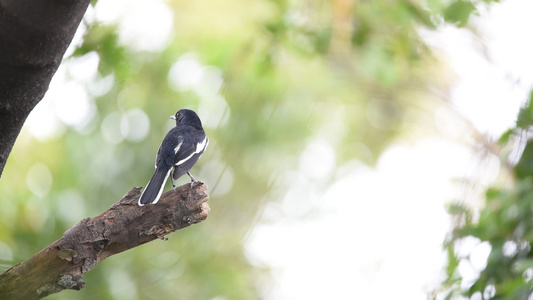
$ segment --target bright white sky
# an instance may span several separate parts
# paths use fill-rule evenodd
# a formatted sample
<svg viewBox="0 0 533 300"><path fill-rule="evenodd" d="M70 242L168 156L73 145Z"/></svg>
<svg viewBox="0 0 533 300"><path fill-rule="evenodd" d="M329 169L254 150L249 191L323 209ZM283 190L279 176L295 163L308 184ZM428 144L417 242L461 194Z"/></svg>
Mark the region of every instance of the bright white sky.
<svg viewBox="0 0 533 300"><path fill-rule="evenodd" d="M302 154L300 168L287 174L293 184L280 203L273 203L267 208L259 225L253 232L246 245L248 257L254 264L270 266L273 270L274 286L263 286L265 299L427 299L426 293L438 282L445 259L442 249L443 238L450 228L450 222L444 208L446 202L464 195L453 179L481 175L482 184L490 184L499 171L497 158L489 158L483 162L465 146L436 135L410 144L396 143L383 153L376 168L369 168L355 161L335 169L335 153L327 142L315 139ZM494 138L513 125L519 107L526 98L533 83L533 41L530 37L533 20L529 15L533 8L531 0L508 0L494 5L475 21L482 29L483 39L490 62L483 57L479 40L467 32L451 27L444 28L437 33L424 33L425 37L457 74L458 80L451 93L451 100L455 108L475 125L478 130ZM64 124L83 128L94 112L94 106L82 85L95 79L97 58L88 57L69 66L62 65L52 83L50 90L28 119L27 128L34 137L45 139L61 132ZM171 35L173 16L163 1L134 0L108 1L100 0L95 10L88 11L88 17L107 22L121 18L121 39L141 51L156 51L164 46ZM108 120L104 135L111 141L119 141L124 138L141 139L145 136L129 136L128 117L148 120L137 132L148 133L149 121L141 110L135 110ZM340 179L324 190L316 187L325 175ZM103 92L112 82L113 78L104 78L98 83ZM180 89L180 74L178 69L170 75ZM481 252L478 265L483 266L486 249ZM224 98L212 100L222 106L226 105ZM203 114L215 113L206 108ZM444 130L460 130L449 126ZM216 75L216 70L204 69ZM315 217L302 218L310 213Z"/></svg>

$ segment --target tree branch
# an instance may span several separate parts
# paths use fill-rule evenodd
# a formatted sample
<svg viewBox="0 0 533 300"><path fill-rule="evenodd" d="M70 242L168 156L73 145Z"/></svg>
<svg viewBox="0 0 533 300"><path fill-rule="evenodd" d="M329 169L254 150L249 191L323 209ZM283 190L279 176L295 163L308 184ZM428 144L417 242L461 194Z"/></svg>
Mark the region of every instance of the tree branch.
<svg viewBox="0 0 533 300"><path fill-rule="evenodd" d="M170 191L162 195L160 201L154 205L138 206L137 202L141 192L141 188L133 188L118 202L96 217L84 219L64 233L63 237L53 243L26 261L18 264L0 274L0 294L4 300L13 299L40 299L50 294L59 292L65 289L71 289L80 290L84 285L83 278L84 274L92 269L101 261L110 256L165 236L170 233L206 219L210 209L206 202L209 198L206 185L198 183L191 188L190 184L186 184L180 187L175 191Z"/></svg>

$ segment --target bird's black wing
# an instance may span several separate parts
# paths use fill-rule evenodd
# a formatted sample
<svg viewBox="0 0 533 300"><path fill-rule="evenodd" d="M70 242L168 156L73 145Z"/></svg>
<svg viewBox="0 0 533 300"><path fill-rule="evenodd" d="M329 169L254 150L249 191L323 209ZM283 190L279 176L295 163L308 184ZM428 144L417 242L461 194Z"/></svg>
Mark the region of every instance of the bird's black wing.
<svg viewBox="0 0 533 300"><path fill-rule="evenodd" d="M205 147L207 140L205 133L203 131L195 130L183 130L181 135L183 139L181 144L179 148L176 152L174 158L174 165L176 166L180 165L185 162L192 157L192 156L201 152L205 149Z"/></svg>
<svg viewBox="0 0 533 300"><path fill-rule="evenodd" d="M174 164L175 156L177 152L179 152L184 142L184 138L180 131L176 130L174 127L167 135L162 142L160 147L156 156L156 168L161 168L170 169Z"/></svg>

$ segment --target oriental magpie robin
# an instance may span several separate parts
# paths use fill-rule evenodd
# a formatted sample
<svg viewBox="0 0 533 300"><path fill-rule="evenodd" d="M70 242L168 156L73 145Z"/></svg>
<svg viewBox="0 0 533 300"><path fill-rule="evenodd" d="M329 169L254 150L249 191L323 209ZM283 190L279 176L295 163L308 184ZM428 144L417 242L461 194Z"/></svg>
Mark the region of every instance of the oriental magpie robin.
<svg viewBox="0 0 533 300"><path fill-rule="evenodd" d="M172 170L173 174L171 181L173 188L176 188L173 181L187 173L191 179L191 185L197 181L189 172L208 146L209 141L202 127L202 123L198 116L194 111L186 109L181 109L174 115L169 118L176 120L176 126L168 132L161 145L156 156L155 171L140 197L138 202L139 206L152 203L157 203L162 193L165 184Z"/></svg>

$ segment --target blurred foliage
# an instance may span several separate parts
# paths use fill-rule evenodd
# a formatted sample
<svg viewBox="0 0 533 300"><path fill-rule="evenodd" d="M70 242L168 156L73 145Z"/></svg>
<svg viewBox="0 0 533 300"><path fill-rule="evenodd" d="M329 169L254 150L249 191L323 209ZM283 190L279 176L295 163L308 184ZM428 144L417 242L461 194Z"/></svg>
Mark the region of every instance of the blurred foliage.
<svg viewBox="0 0 533 300"><path fill-rule="evenodd" d="M530 299L533 295L533 254L531 250L533 238L533 143L527 133L533 125L533 108L531 98L528 105L521 109L518 116L516 127L503 135L499 142L504 146L512 144L517 138L524 149L517 163L510 167L515 178L512 186L503 188L489 188L485 194L485 203L479 211L463 204L454 204L449 207L449 212L457 221L454 231L445 244L448 254L448 263L445 280L438 294L444 299L458 299L463 296L479 299ZM476 265L472 263L476 246L484 243L491 250L486 260L486 265L473 268L473 275L466 275L467 271L461 270L461 265ZM463 245L466 240L474 240L474 248L465 250Z"/></svg>
<svg viewBox="0 0 533 300"><path fill-rule="evenodd" d="M277 201L287 186L287 172L298 168L300 153L310 141L321 140L331 144L335 151L337 165L356 159L371 165L394 137L416 125L415 109L420 113L435 96L429 90L445 86L439 77L440 65L418 34L419 28L433 29L447 21L463 27L478 1L429 0L355 1L344 0L322 1L166 1L174 17L171 37L162 49L142 52L120 38L120 24L101 23L88 18L83 22L87 28L82 44L65 61L66 74L76 80L71 66L98 55L98 74L89 80L76 82L85 88L92 111L86 124L74 125L61 121L55 136L36 140L26 127L17 141L0 182L0 194L4 200L0 212L0 263L5 267L26 259L56 239L83 217L96 215L118 200L133 186L145 185L153 171L153 160L160 142L173 123L167 118L181 108L192 108L199 112L211 140L210 147L191 172L210 186L212 212L205 222L171 235L169 242L157 241L108 259L85 276L86 286L81 292L67 291L48 297L54 299L238 299L259 299L268 285L268 272L264 267L248 261L243 244L266 202ZM172 75L181 61L183 66L197 66L182 78L173 83ZM199 69L205 85L190 86ZM104 1L93 1L92 5L101 5ZM500 199L499 193L493 193L493 199Z"/></svg>

